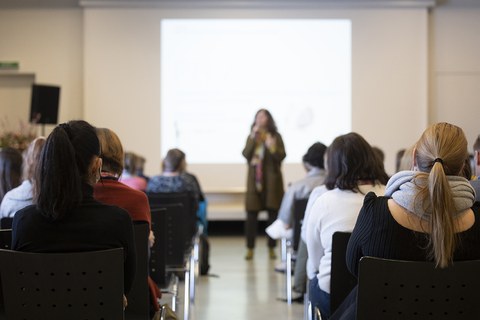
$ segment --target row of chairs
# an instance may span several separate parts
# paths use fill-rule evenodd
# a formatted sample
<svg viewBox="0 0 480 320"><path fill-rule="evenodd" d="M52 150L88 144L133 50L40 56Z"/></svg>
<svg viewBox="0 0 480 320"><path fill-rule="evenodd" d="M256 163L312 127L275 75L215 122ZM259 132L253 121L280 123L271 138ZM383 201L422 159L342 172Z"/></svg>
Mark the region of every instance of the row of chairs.
<svg viewBox="0 0 480 320"><path fill-rule="evenodd" d="M199 274L199 247L201 228L197 228L197 203L192 194L188 192L180 193L147 193L151 210L152 228L156 236L155 245L151 248L150 269L150 274L152 278L159 286L164 288L163 292L172 293L172 308L176 311L179 277L180 274L184 279L183 316L185 320L190 319L190 306L194 304L196 280Z"/></svg>
<svg viewBox="0 0 480 320"><path fill-rule="evenodd" d="M9 261L15 261L15 269L5 268L1 274L1 280L10 279L2 282L3 298L0 303L4 303L3 315L10 319L17 319L18 312L22 311L23 317L18 316L18 319L38 319L38 314L43 314L46 319L66 319L56 315L67 313L83 312L86 316L80 319L88 319L88 314L92 314L92 319L100 319L99 308L110 315L103 319L122 319L113 316L116 312L118 305L106 302L112 297L119 297L106 288L112 287L111 282L118 284L120 289L120 303L123 292L123 249L116 249L94 252L51 254L29 253L10 251L10 247L12 235L11 229L0 229L0 265L12 265ZM125 319L130 320L149 320L149 291L147 279L148 271L148 238L149 228L147 223L134 223L134 230L135 243L137 255L137 270L135 279L128 297L128 307L125 312ZM12 302L17 303L21 302L22 307L19 311ZM24 292L21 299L14 294L18 291ZM117 255L120 255L120 264L116 263ZM59 301L54 307L49 301ZM84 296L80 297L80 284ZM73 295L74 287L78 291ZM116 284L112 290L118 289ZM70 303L72 299L77 303ZM93 273L87 270L96 270ZM28 273L28 278L23 276Z"/></svg>
<svg viewBox="0 0 480 320"><path fill-rule="evenodd" d="M195 266L198 271L198 242L192 247L193 224L197 221L190 217L193 210L192 198L187 194L157 194L149 195L152 205L152 227L156 235L155 245L149 253L148 238L149 228L147 222L134 222L134 232L137 256L137 271L134 283L128 297L128 307L125 312L125 319L130 320L149 320L149 291L147 279L149 273L156 283L162 288L162 293L172 294L172 306L174 310L177 303L178 287L178 277L170 276L176 271L185 271L185 277L184 320L189 319L189 305L194 299L194 292ZM0 229L0 249L10 249L11 239L11 229ZM11 228L12 218L2 218L0 222L1 228ZM103 298L93 303L85 303L82 307L82 312L91 306L98 304L105 305ZM54 293L59 291L55 288L56 282L51 282L49 292ZM72 306L79 306L68 303L61 305L69 308L68 312L75 312ZM117 282L123 284L123 257L122 263L118 269L122 270L122 275ZM90 259L86 257L78 266L89 263ZM45 302L51 298L42 290ZM45 272L35 271L40 274L53 273L45 269ZM46 304L38 303L36 314L40 311L39 307ZM44 318L48 318L50 313L46 312ZM18 253L9 250L9 255ZM60 305L55 305L56 310L60 309ZM95 279L90 285L95 287ZM103 317L95 317L91 319L100 319ZM89 319L87 315L81 319ZM64 319L52 317L49 319ZM117 320L121 317L112 317ZM166 204L169 200L172 204ZM88 287L83 288L86 292Z"/></svg>

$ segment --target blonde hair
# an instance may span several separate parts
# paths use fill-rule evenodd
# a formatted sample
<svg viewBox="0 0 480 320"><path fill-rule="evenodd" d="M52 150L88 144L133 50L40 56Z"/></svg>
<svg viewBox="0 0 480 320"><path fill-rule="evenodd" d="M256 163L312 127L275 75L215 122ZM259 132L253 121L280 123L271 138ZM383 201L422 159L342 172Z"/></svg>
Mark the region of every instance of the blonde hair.
<svg viewBox="0 0 480 320"><path fill-rule="evenodd" d="M28 180L32 182L35 176L36 165L39 161L41 153L45 144L46 138L44 137L38 137L32 141L29 145L27 149L24 154L23 169L22 175L24 180Z"/></svg>
<svg viewBox="0 0 480 320"><path fill-rule="evenodd" d="M413 153L415 145L412 145L412 146L406 149L405 150L400 160L398 171L411 170L413 170L414 165L413 164Z"/></svg>
<svg viewBox="0 0 480 320"><path fill-rule="evenodd" d="M417 197L424 205L426 211L432 213L429 222L429 242L430 254L438 267L447 267L453 260L453 255L456 247L457 237L455 230L455 222L453 215L456 211L452 192L447 177L449 175L462 175L463 166L468 155L466 138L462 129L449 123L437 123L426 129L416 145L415 161L419 171L417 177L419 191Z"/></svg>
<svg viewBox="0 0 480 320"><path fill-rule="evenodd" d="M101 157L103 162L102 169L104 171L110 172L119 175L122 173L124 166L124 153L122 145L120 140L118 136L111 130L107 128L97 128L96 131L100 144L101 150Z"/></svg>

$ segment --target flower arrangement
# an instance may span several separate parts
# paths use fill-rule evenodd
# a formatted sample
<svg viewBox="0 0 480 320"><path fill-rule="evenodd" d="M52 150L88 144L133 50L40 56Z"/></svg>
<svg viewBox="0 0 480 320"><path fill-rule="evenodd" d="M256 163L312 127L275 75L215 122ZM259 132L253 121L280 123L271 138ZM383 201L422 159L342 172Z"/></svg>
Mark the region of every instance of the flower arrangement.
<svg viewBox="0 0 480 320"><path fill-rule="evenodd" d="M31 124L20 121L18 130L11 130L7 129L8 121L4 120L0 122L0 148L11 147L22 151L26 149L31 141L37 137L36 128Z"/></svg>

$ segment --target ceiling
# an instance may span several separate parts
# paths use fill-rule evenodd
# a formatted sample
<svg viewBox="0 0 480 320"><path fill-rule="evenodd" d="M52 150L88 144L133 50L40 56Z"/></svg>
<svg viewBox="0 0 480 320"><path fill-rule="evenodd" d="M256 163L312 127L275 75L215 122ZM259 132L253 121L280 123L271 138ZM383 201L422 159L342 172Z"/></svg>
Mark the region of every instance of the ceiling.
<svg viewBox="0 0 480 320"><path fill-rule="evenodd" d="M469 6L480 7L480 0L0 0L0 8L71 8L88 6L101 7L116 7L153 6L162 6L166 5L171 6L176 6L209 7L216 6L241 7L290 6L338 6L342 7L349 6L376 7L376 6L413 7L424 6L422 7L441 6L449 6L460 7Z"/></svg>

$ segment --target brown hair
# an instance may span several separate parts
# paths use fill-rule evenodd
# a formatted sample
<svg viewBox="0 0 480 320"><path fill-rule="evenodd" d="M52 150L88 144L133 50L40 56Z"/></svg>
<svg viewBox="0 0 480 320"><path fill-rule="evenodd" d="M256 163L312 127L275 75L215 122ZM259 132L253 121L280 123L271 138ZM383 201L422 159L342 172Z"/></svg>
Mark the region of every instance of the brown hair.
<svg viewBox="0 0 480 320"><path fill-rule="evenodd" d="M182 168L181 167L182 163L185 158L185 153L179 149L174 148L176 149L170 149L164 159L162 164L162 168L164 172L176 172L181 170Z"/></svg>
<svg viewBox="0 0 480 320"><path fill-rule="evenodd" d="M420 172L416 176L418 191L417 197L424 205L424 210L431 212L431 216L429 220L429 242L430 254L438 267L447 267L452 261L457 242L453 214L456 210L452 192L447 177L449 175L462 176L462 171L465 160L468 156L466 138L462 129L449 123L437 123L426 129L416 145L415 162Z"/></svg>
<svg viewBox="0 0 480 320"><path fill-rule="evenodd" d="M480 135L479 135L473 145L473 150L475 151L479 151L480 153Z"/></svg>
<svg viewBox="0 0 480 320"><path fill-rule="evenodd" d="M124 153L122 145L120 140L118 136L111 130L107 128L97 128L96 131L100 144L101 148L101 157L103 162L102 167L102 171L113 173L119 175L123 172L124 164Z"/></svg>
<svg viewBox="0 0 480 320"><path fill-rule="evenodd" d="M38 137L31 142L28 147L24 154L23 171L23 179L28 180L32 182L35 177L35 172L37 163L38 163L40 158L41 152L45 144L46 138L44 137Z"/></svg>
<svg viewBox="0 0 480 320"><path fill-rule="evenodd" d="M262 112L266 114L267 120L266 128L269 133L274 134L278 132L278 130L274 119L273 118L272 114L266 109L259 109L256 113L254 119L254 120L251 126L251 130L255 126L257 115Z"/></svg>
<svg viewBox="0 0 480 320"><path fill-rule="evenodd" d="M352 132L347 134L336 137L327 150L327 175L325 181L325 185L328 190L338 188L341 190L350 190L355 192L359 191L358 185L360 180L364 180L371 181L373 184L378 182L382 184L386 184L389 176L385 173L383 164L376 155L369 143L358 133Z"/></svg>

